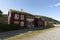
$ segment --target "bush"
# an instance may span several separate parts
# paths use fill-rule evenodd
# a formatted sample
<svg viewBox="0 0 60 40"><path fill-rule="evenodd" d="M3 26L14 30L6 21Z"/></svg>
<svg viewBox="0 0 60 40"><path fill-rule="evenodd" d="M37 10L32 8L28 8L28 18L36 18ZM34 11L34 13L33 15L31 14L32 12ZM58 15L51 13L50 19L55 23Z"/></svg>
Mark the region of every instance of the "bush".
<svg viewBox="0 0 60 40"><path fill-rule="evenodd" d="M15 30L20 29L20 25L14 24L0 24L0 32L7 31Z"/></svg>

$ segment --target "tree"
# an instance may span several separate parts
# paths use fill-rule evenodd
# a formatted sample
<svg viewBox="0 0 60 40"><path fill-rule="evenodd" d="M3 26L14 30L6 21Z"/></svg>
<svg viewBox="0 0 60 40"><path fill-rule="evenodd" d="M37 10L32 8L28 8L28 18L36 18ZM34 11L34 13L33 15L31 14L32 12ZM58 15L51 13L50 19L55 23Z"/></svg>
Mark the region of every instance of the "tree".
<svg viewBox="0 0 60 40"><path fill-rule="evenodd" d="M0 9L0 16L2 16L2 12L3 13Z"/></svg>

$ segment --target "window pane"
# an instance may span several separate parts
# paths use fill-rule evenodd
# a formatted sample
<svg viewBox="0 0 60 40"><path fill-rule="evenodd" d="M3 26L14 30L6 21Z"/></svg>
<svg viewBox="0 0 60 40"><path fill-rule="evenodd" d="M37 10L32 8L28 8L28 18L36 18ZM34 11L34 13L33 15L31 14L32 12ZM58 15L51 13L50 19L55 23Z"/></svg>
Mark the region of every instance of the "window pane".
<svg viewBox="0 0 60 40"><path fill-rule="evenodd" d="M19 19L19 14L15 14L15 19Z"/></svg>
<svg viewBox="0 0 60 40"><path fill-rule="evenodd" d="M16 24L19 24L19 22L17 21L13 22Z"/></svg>
<svg viewBox="0 0 60 40"><path fill-rule="evenodd" d="M20 22L20 26L24 26L24 22L22 22L24 21Z"/></svg>
<svg viewBox="0 0 60 40"><path fill-rule="evenodd" d="M24 15L21 15L20 19L21 17L21 20L24 20Z"/></svg>

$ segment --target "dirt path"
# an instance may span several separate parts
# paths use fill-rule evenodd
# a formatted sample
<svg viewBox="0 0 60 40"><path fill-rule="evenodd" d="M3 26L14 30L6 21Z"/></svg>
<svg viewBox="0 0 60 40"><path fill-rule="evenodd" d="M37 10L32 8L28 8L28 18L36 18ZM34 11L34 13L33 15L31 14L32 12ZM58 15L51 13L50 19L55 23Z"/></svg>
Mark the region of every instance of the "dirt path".
<svg viewBox="0 0 60 40"><path fill-rule="evenodd" d="M12 36L23 34L30 31L34 31L40 29L38 30L45 28L43 27L38 27L34 28L31 28L18 30L5 32L0 32L0 40L11 37L14 37Z"/></svg>
<svg viewBox="0 0 60 40"><path fill-rule="evenodd" d="M60 40L60 28L54 30L53 30L40 34L32 37L21 39L24 40Z"/></svg>

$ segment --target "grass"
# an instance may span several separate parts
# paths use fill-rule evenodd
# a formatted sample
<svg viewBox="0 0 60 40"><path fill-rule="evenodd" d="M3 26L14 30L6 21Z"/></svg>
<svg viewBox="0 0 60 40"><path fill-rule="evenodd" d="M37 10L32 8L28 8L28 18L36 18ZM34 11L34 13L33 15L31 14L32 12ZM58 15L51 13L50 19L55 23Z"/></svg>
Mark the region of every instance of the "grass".
<svg viewBox="0 0 60 40"><path fill-rule="evenodd" d="M23 34L18 35L8 38L4 39L7 40L22 40L24 38L30 37L34 35L38 35L38 34L46 32L57 28L60 28L60 27L55 27L51 28L42 30L39 30L27 32Z"/></svg>

